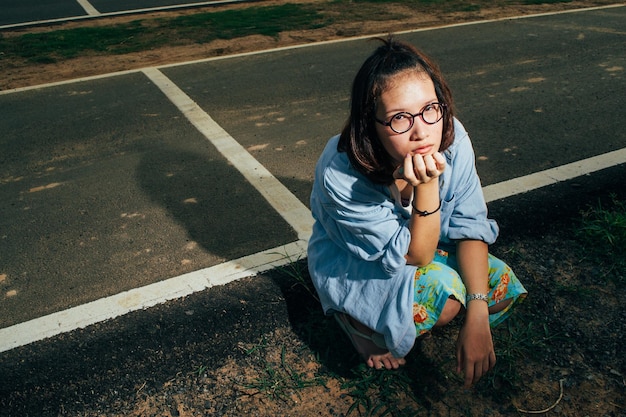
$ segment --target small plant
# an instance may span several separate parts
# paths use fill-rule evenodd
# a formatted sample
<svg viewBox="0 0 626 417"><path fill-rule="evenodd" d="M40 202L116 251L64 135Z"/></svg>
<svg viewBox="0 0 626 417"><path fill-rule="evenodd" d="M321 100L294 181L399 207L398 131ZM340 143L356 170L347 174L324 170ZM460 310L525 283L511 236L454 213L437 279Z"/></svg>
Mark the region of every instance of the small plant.
<svg viewBox="0 0 626 417"><path fill-rule="evenodd" d="M601 203L582 212L582 226L580 230L581 234L606 247L607 246L612 249L621 250L626 243L626 202L618 200L616 196L612 195L611 197L613 208L604 208Z"/></svg>
<svg viewBox="0 0 626 417"><path fill-rule="evenodd" d="M411 380L408 374L404 369L394 370L375 370L368 368L364 363L353 369L354 377L342 386L350 390L350 395L354 401L351 407L347 410L346 415L373 416L399 416L414 415L418 407L418 402L411 385Z"/></svg>
<svg viewBox="0 0 626 417"><path fill-rule="evenodd" d="M275 364L265 361L261 375L255 380L244 385L244 388L254 390L258 393L264 394L273 400L287 401L294 395L299 396L299 390L307 387L320 386L324 386L324 380L320 377L309 377L306 372L298 372L291 366L286 358L286 349L284 345L281 348L281 356L279 364ZM250 353L257 351L263 350L268 346L262 345L257 348L249 350Z"/></svg>
<svg viewBox="0 0 626 417"><path fill-rule="evenodd" d="M205 374L208 369L208 367L204 365L199 365L192 373L192 374L198 376L196 377L201 377Z"/></svg>
<svg viewBox="0 0 626 417"><path fill-rule="evenodd" d="M311 297L319 303L319 298L315 289L309 277L308 273L306 260L298 259L292 259L288 254L284 254L285 258L289 261L286 265L278 267L278 268L282 273L295 281L293 286L299 286L306 290Z"/></svg>
<svg viewBox="0 0 626 417"><path fill-rule="evenodd" d="M576 234L582 242L588 256L593 256L600 259L599 265L605 265L608 270L606 275L616 282L622 282L626 281L625 275L626 271L626 202L618 199L616 195L611 195L611 202L607 208L600 203L595 206L589 208L581 213L581 222Z"/></svg>
<svg viewBox="0 0 626 417"><path fill-rule="evenodd" d="M501 325L507 328L494 331L494 343L496 347L497 360L496 365L492 372L488 373L485 379L489 384L489 386L494 388L503 387L514 387L518 385L520 381L518 371L520 361L532 355L534 352L543 351L559 335L551 334L546 324L539 323L532 321L526 322L516 315L512 315Z"/></svg>

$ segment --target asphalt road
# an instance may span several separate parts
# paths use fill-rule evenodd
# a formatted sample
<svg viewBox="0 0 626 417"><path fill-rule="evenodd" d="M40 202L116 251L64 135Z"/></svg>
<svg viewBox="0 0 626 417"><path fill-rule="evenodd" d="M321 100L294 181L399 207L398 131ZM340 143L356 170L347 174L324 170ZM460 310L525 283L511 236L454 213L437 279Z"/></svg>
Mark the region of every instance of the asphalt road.
<svg viewBox="0 0 626 417"><path fill-rule="evenodd" d="M41 338L71 322L84 325L228 281L302 255L311 222L307 207L314 165L328 138L340 130L347 113L351 77L376 44L363 38L150 69L0 94L0 164L0 328L5 350L24 342L7 339L29 331ZM421 31L400 35L434 56L448 77L457 101L458 114L473 139L483 185L489 186L626 148L624 101L626 95L624 26L626 6ZM613 164L626 162L621 153L613 155Z"/></svg>
<svg viewBox="0 0 626 417"><path fill-rule="evenodd" d="M196 7L224 3L237 2L241 0L194 1L190 0L48 0L44 1L36 0L4 0L0 5L0 28L5 27L24 26L35 25L42 22L73 20L110 15L127 14L134 14L147 11L164 10L168 9Z"/></svg>

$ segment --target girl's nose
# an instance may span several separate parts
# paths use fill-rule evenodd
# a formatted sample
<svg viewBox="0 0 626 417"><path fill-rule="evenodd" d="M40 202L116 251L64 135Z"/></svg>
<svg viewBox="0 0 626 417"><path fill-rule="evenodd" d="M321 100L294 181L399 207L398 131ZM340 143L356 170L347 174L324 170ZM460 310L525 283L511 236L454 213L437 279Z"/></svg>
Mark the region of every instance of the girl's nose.
<svg viewBox="0 0 626 417"><path fill-rule="evenodd" d="M422 139L425 138L426 132L426 124L419 117L415 117L413 125L411 128L410 133L411 131L410 139L414 141L417 141Z"/></svg>

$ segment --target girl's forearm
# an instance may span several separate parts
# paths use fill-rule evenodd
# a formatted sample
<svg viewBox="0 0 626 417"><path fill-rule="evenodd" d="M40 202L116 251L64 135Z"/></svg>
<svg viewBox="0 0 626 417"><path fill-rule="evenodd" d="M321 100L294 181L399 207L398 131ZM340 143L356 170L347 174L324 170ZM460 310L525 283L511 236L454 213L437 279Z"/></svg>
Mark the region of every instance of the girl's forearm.
<svg viewBox="0 0 626 417"><path fill-rule="evenodd" d="M406 256L408 264L419 266L424 266L428 264L432 261L438 243L440 231L440 206L438 181L432 181L416 186L413 191L412 213L409 225L411 235L411 239L408 252ZM425 216L424 212L429 212Z"/></svg>
<svg viewBox="0 0 626 417"><path fill-rule="evenodd" d="M468 294L488 294L489 290L488 283L488 245L482 241L474 240L462 240L457 243L457 261L461 277L465 285ZM486 307L486 303L480 300L467 302L467 307L468 311L477 306Z"/></svg>

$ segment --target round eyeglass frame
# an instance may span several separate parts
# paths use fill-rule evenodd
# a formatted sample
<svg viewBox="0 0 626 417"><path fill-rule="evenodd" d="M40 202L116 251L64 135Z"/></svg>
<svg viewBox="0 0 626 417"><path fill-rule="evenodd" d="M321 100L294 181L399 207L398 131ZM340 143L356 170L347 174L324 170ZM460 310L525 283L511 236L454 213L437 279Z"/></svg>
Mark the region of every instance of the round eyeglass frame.
<svg viewBox="0 0 626 417"><path fill-rule="evenodd" d="M423 107L419 112L415 114L411 114L410 112L399 112L395 114L391 117L389 122L374 117L375 121L383 125L391 128L391 130L398 134L406 133L408 131L414 126L415 121L415 117L419 117L423 122L429 125L433 125L439 122L443 117L445 113L447 107L445 103L433 102L435 103L430 103ZM408 128L402 131L398 131L392 127L392 121L399 115L403 115L410 116L411 120ZM441 107L441 114L437 120L433 122L430 122L424 119L423 114L427 108L434 105L437 105Z"/></svg>

